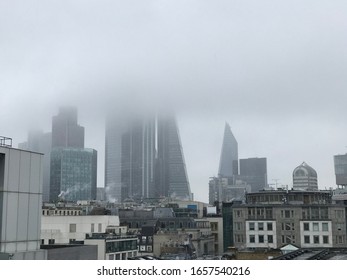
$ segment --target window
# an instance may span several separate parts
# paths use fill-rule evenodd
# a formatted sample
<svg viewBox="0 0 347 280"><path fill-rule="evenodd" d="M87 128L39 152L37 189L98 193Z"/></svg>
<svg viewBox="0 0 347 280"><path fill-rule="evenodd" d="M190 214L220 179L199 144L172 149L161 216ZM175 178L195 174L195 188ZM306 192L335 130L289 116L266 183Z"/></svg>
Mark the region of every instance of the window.
<svg viewBox="0 0 347 280"><path fill-rule="evenodd" d="M273 226L271 222L268 222L267 225L267 229L268 231L272 231L273 230Z"/></svg>
<svg viewBox="0 0 347 280"><path fill-rule="evenodd" d="M93 234L94 230L94 224L91 224L91 231Z"/></svg>
<svg viewBox="0 0 347 280"><path fill-rule="evenodd" d="M69 232L72 233L76 232L76 224L70 224L69 227Z"/></svg>
<svg viewBox="0 0 347 280"><path fill-rule="evenodd" d="M268 243L273 243L273 235L268 235Z"/></svg>
<svg viewBox="0 0 347 280"><path fill-rule="evenodd" d="M242 223L240 222L235 222L235 230L241 230Z"/></svg>
<svg viewBox="0 0 347 280"><path fill-rule="evenodd" d="M258 240L259 238L259 243L264 243L264 235L259 235Z"/></svg>
<svg viewBox="0 0 347 280"><path fill-rule="evenodd" d="M290 210L285 210L285 218L290 218Z"/></svg>
<svg viewBox="0 0 347 280"><path fill-rule="evenodd" d="M255 235L250 235L249 238L249 242L251 243L255 243Z"/></svg>
<svg viewBox="0 0 347 280"><path fill-rule="evenodd" d="M102 232L102 224L100 222L98 225L98 232Z"/></svg>
<svg viewBox="0 0 347 280"><path fill-rule="evenodd" d="M314 237L313 235L313 240L314 244L319 244L319 236L315 235Z"/></svg>
<svg viewBox="0 0 347 280"><path fill-rule="evenodd" d="M263 222L259 222L258 225L258 229L259 231L263 231L264 230L264 226Z"/></svg>
<svg viewBox="0 0 347 280"><path fill-rule="evenodd" d="M329 236L324 235L323 238L323 244L329 244Z"/></svg>
<svg viewBox="0 0 347 280"><path fill-rule="evenodd" d="M310 242L310 236L306 235L304 237L304 242L305 244L309 244Z"/></svg>
<svg viewBox="0 0 347 280"><path fill-rule="evenodd" d="M304 231L309 231L310 230L309 223L303 223Z"/></svg>
<svg viewBox="0 0 347 280"><path fill-rule="evenodd" d="M49 239L48 245L49 244L55 244L55 239Z"/></svg>
<svg viewBox="0 0 347 280"><path fill-rule="evenodd" d="M322 225L322 231L329 231L328 223L323 222Z"/></svg>
<svg viewBox="0 0 347 280"><path fill-rule="evenodd" d="M313 231L319 231L319 223L314 223L312 224L313 226Z"/></svg>
<svg viewBox="0 0 347 280"><path fill-rule="evenodd" d="M254 222L250 222L249 225L249 230L253 230L251 231L255 230L255 223Z"/></svg>

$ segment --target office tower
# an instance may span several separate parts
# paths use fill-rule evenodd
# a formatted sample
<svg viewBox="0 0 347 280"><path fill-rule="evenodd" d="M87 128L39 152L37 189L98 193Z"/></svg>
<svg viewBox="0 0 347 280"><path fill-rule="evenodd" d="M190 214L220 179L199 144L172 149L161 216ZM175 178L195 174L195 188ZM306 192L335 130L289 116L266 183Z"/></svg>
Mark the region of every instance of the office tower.
<svg viewBox="0 0 347 280"><path fill-rule="evenodd" d="M78 125L77 120L77 108L73 107L63 107L59 109L59 115L52 117L52 148L59 147L80 148L84 148L84 127Z"/></svg>
<svg viewBox="0 0 347 280"><path fill-rule="evenodd" d="M18 144L18 148L35 152L42 153L43 155L43 178L42 201L45 202L49 202L50 180L50 156L52 141L52 133L44 133L38 130L39 131L29 131L28 136L27 142L22 143Z"/></svg>
<svg viewBox="0 0 347 280"><path fill-rule="evenodd" d="M160 116L157 121L158 153L157 157L156 194L160 196L168 197L185 200L190 200L192 196L188 179L181 141L176 121L173 116L165 117Z"/></svg>
<svg viewBox="0 0 347 280"><path fill-rule="evenodd" d="M252 193L253 192L254 192L268 188L267 187L267 159L265 158L249 158L245 159L240 159L240 174L237 179L240 179L246 183L251 186Z"/></svg>
<svg viewBox="0 0 347 280"><path fill-rule="evenodd" d="M153 197L154 193L154 171L155 149L155 121L154 117L139 117L120 115L108 115L106 122L105 155L105 193L107 201L122 202L126 199L142 200L142 198Z"/></svg>
<svg viewBox="0 0 347 280"><path fill-rule="evenodd" d="M300 166L296 167L293 172L293 189L296 190L316 190L318 189L317 176L317 172L310 166L307 163L303 162Z"/></svg>
<svg viewBox="0 0 347 280"><path fill-rule="evenodd" d="M0 137L0 259L45 259L45 254L40 249L41 210L42 184L42 154L34 152L11 148L11 144L7 145L8 138Z"/></svg>
<svg viewBox="0 0 347 280"><path fill-rule="evenodd" d="M64 200L68 201L87 200L96 200L97 176L97 151L93 149L71 148L54 148L51 153L51 194L50 192L51 201Z"/></svg>
<svg viewBox="0 0 347 280"><path fill-rule="evenodd" d="M174 198L187 199L191 198L190 188L186 171L181 144L177 127L175 120L172 118L139 117L122 115L117 116L111 115L107 117L106 126L105 157L105 192L107 201L122 202L126 199L133 199L138 201L143 198L156 197L170 197Z"/></svg>
<svg viewBox="0 0 347 280"><path fill-rule="evenodd" d="M219 167L218 176L221 177L231 177L238 174L238 144L234 136L228 123L226 123L225 126L224 135L221 153Z"/></svg>
<svg viewBox="0 0 347 280"><path fill-rule="evenodd" d="M52 149L50 159L50 201L56 201L62 199L71 201L82 200L91 200L96 199L97 154L96 150L84 148L84 128L77 123L77 109L72 107L65 107L59 109L59 115L52 117Z"/></svg>
<svg viewBox="0 0 347 280"><path fill-rule="evenodd" d="M346 187L347 185L347 154L343 155L335 155L334 158L335 175L336 179L336 185Z"/></svg>

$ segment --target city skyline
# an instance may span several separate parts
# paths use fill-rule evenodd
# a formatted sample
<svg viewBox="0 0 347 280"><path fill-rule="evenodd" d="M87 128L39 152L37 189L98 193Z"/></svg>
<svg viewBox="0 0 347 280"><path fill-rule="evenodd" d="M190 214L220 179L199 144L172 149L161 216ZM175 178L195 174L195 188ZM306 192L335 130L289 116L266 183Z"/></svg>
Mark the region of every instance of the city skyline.
<svg viewBox="0 0 347 280"><path fill-rule="evenodd" d="M98 150L98 170L104 170L104 124L105 112L129 108L129 112L145 109L175 110L185 156L186 166L192 192L197 200L207 201L209 176L217 176L225 122L229 123L232 131L239 144L239 158L267 157L268 184L292 187L292 170L304 161L317 171L320 189L335 187L334 155L347 153L347 115L345 111L347 83L347 40L343 35L347 26L347 2L340 0L331 2L297 1L284 3L272 0L258 1L168 1L164 4L159 1L62 1L48 4L43 1L12 1L0 4L0 24L2 33L0 59L0 74L2 78L0 85L0 134L13 138L13 147L26 140L28 131L34 129L50 130L52 113L64 105L78 106L79 122L86 130L85 145ZM98 186L103 186L103 172L98 174Z"/></svg>

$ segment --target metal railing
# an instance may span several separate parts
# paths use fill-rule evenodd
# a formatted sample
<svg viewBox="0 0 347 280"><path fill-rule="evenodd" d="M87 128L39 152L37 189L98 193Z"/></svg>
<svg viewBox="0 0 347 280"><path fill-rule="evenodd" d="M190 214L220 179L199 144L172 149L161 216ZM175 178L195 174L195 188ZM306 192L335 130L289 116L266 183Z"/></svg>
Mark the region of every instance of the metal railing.
<svg viewBox="0 0 347 280"><path fill-rule="evenodd" d="M12 147L12 138L4 137L5 136L0 136L0 146L5 147Z"/></svg>

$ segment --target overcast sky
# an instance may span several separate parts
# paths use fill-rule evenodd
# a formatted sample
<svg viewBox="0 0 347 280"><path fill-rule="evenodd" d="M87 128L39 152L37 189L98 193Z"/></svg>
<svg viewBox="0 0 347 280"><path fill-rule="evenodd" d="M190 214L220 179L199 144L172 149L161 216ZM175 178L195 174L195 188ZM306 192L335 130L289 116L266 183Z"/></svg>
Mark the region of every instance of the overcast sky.
<svg viewBox="0 0 347 280"><path fill-rule="evenodd" d="M51 119L61 105L73 105L79 107L79 123L86 127L86 146L97 149L99 153L98 187L104 184L104 111L138 107L159 108L172 107L176 110L191 188L197 200L208 201L208 178L217 174L225 121L229 123L239 145L239 158L266 157L268 165L268 182L292 186L292 170L305 161L317 171L320 188L335 187L333 155L347 153L347 0L301 0L282 1L274 0L174 0L170 1L122 0L55 0L0 0L0 134L13 138L15 145L26 140L28 129L51 130Z"/></svg>

